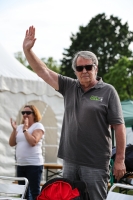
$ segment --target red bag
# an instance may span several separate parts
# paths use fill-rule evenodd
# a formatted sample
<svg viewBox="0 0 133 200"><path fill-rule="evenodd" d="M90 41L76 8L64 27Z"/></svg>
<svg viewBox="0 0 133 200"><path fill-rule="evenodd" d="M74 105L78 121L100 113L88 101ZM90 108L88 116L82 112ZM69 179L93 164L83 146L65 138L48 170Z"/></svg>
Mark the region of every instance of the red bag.
<svg viewBox="0 0 133 200"><path fill-rule="evenodd" d="M54 178L48 181L42 186L41 193L37 196L37 200L72 200L77 199L75 198L80 197L81 200L89 200L89 197L86 191L87 191L87 188L85 182L81 181L79 181L71 182L70 180L63 178Z"/></svg>

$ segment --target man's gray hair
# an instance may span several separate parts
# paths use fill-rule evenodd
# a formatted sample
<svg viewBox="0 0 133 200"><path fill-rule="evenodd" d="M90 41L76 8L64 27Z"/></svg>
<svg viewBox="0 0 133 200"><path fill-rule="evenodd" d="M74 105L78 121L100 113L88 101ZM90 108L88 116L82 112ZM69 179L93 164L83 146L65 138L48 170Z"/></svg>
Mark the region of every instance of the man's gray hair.
<svg viewBox="0 0 133 200"><path fill-rule="evenodd" d="M80 51L76 53L73 58L72 63L72 67L75 72L76 68L76 62L78 57L82 57L86 59L90 59L94 62L92 63L95 64L98 68L98 61L97 57L93 52L87 51Z"/></svg>

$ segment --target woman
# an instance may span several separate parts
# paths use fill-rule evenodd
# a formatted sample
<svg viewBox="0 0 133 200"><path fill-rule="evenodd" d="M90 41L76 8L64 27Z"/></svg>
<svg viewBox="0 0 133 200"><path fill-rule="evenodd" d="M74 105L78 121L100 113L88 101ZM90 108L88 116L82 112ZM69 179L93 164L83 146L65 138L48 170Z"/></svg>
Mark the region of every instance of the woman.
<svg viewBox="0 0 133 200"><path fill-rule="evenodd" d="M11 119L11 125L13 129L9 141L9 145L12 146L16 146L16 151L17 171L17 176L20 177L25 177L27 178L29 182L29 186L26 194L25 199L30 200L35 200L38 195L40 192L40 184L43 167L44 161L43 162L42 149L42 140L44 136L44 126L39 122L41 119L41 115L37 108L33 105L26 105L21 113L22 113L23 117L22 122L18 127L15 122Z"/></svg>

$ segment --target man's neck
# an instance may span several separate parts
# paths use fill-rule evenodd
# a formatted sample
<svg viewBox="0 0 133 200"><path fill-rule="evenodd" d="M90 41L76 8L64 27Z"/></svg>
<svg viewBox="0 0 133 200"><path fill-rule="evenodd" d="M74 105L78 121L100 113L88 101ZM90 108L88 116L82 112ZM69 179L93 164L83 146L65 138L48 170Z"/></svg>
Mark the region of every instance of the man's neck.
<svg viewBox="0 0 133 200"><path fill-rule="evenodd" d="M82 89L85 91L87 91L96 85L98 81L96 79L94 82L89 84L85 84L81 85Z"/></svg>

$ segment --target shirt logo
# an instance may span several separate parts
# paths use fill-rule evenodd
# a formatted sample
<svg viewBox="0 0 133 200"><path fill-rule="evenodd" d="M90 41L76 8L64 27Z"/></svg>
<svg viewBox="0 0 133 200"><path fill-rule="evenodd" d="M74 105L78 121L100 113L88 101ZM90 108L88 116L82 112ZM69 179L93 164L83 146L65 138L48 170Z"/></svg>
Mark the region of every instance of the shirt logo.
<svg viewBox="0 0 133 200"><path fill-rule="evenodd" d="M103 97L93 96L92 97L91 95L90 100L99 101L101 101L102 103Z"/></svg>

